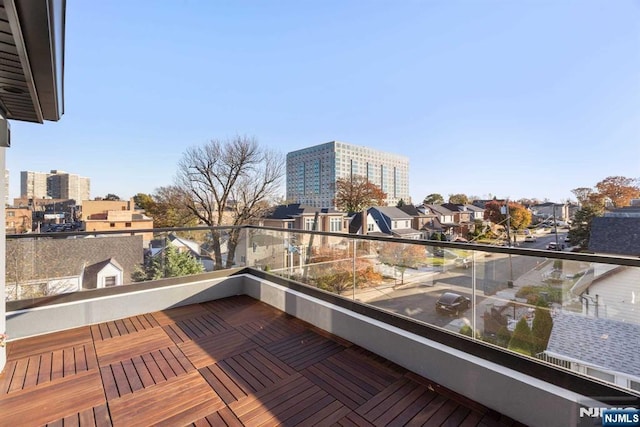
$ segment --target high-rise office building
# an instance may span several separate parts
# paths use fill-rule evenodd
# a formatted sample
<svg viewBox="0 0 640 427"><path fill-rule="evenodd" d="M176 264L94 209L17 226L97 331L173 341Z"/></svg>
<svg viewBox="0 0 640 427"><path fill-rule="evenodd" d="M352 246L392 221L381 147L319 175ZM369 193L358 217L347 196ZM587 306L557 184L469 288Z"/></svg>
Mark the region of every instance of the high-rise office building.
<svg viewBox="0 0 640 427"><path fill-rule="evenodd" d="M381 188L387 195L387 204L396 205L401 198L406 202L410 201L408 180L409 172L409 161L408 157L376 150L367 147L359 146L337 141L322 144L287 153L286 186L286 193L287 201L306 204L316 207L334 207L334 202L336 191L336 183L338 179L359 175L364 177Z"/></svg>
<svg viewBox="0 0 640 427"><path fill-rule="evenodd" d="M83 200L89 200L90 196L90 179L58 170L53 170L49 173L25 171L21 171L21 198L29 198L40 199L48 197L55 199L71 199L75 200L77 204L81 204Z"/></svg>

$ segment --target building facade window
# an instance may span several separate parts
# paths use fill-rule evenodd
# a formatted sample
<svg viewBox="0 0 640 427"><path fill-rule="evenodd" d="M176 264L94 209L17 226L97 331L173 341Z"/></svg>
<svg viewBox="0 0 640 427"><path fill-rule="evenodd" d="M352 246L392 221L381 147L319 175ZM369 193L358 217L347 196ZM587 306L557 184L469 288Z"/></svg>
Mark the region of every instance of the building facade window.
<svg viewBox="0 0 640 427"><path fill-rule="evenodd" d="M305 218L304 223L304 229L307 230L313 230L314 220L313 218Z"/></svg>
<svg viewBox="0 0 640 427"><path fill-rule="evenodd" d="M586 371L587 375L606 381L611 383L615 383L615 376L612 374L607 373L597 369L587 367Z"/></svg>
<svg viewBox="0 0 640 427"><path fill-rule="evenodd" d="M115 223L113 222L111 222L110 225L111 228L115 228Z"/></svg>
<svg viewBox="0 0 640 427"><path fill-rule="evenodd" d="M106 276L108 277L104 277L104 287L113 287L117 285L117 276Z"/></svg>
<svg viewBox="0 0 640 427"><path fill-rule="evenodd" d="M132 225L131 224L133 223L129 222L126 222L125 225L125 227L129 227L129 229Z"/></svg>
<svg viewBox="0 0 640 427"><path fill-rule="evenodd" d="M342 231L342 222L341 218L331 218L330 221L330 231L333 232L338 232Z"/></svg>

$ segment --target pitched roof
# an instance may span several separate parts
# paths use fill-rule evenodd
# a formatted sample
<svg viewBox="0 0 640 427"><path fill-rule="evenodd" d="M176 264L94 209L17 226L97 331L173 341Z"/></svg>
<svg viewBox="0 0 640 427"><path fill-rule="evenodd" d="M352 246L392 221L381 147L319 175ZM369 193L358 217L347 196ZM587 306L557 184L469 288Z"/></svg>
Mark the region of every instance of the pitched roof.
<svg viewBox="0 0 640 427"><path fill-rule="evenodd" d="M323 214L342 214L341 212L331 208L319 208L307 205L297 203L295 204L279 205L275 207L272 213L266 216L266 218L273 219L291 219L298 216L306 214L314 214L317 212Z"/></svg>
<svg viewBox="0 0 640 427"><path fill-rule="evenodd" d="M410 219L413 217L407 213L396 207L388 206L374 206L369 209L374 209L391 219Z"/></svg>
<svg viewBox="0 0 640 427"><path fill-rule="evenodd" d="M548 346L547 352L584 362L610 370L629 374L640 377L640 359L637 355L635 347L628 344L636 341L640 335L640 325L628 322L623 322L607 319L586 317L581 315L561 313L554 318L552 331Z"/></svg>
<svg viewBox="0 0 640 427"><path fill-rule="evenodd" d="M114 258L110 258L85 267L82 279L82 289L97 289L97 277L98 273L108 265L111 264L121 271L123 271L122 267Z"/></svg>
<svg viewBox="0 0 640 427"><path fill-rule="evenodd" d="M428 205L424 205L427 207L435 213L441 215L452 215L455 213L454 212L441 205L433 204L426 204Z"/></svg>
<svg viewBox="0 0 640 427"><path fill-rule="evenodd" d="M425 216L425 214L419 211L415 205L407 204L397 208L400 209L400 210L414 217L421 216Z"/></svg>
<svg viewBox="0 0 640 427"><path fill-rule="evenodd" d="M594 217L591 223L591 231L589 243L589 250L600 253L634 256L640 256L640 217L606 217Z"/></svg>

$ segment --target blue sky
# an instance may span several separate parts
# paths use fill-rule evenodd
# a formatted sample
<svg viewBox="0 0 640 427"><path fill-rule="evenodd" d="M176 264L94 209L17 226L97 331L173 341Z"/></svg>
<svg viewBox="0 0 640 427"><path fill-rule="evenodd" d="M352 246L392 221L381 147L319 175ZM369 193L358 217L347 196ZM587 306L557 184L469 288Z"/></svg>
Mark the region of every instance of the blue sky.
<svg viewBox="0 0 640 427"><path fill-rule="evenodd" d="M92 197L114 193L124 198L171 184L184 149L213 139L247 135L283 153L336 139L410 157L410 192L415 203L429 193L548 199L557 201L572 198L571 188L593 186L608 175L640 177L640 1L614 0L469 0L333 1L321 0L263 1L151 0L94 2L67 0L65 113L61 121L42 125L12 122L12 146L7 153L11 197L19 197L19 171L59 169L91 178Z"/></svg>

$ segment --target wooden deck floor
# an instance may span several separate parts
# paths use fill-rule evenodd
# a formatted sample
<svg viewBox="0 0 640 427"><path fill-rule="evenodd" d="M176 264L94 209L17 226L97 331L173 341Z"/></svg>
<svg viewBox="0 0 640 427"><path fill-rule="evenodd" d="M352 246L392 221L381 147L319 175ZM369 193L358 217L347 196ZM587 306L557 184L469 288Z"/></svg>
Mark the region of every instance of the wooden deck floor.
<svg viewBox="0 0 640 427"><path fill-rule="evenodd" d="M147 426L151 425L238 426L311 425L368 426L403 425L468 426L518 425L511 420L438 386L350 343L329 335L248 297L235 297L173 309L8 343L8 362L0 377L0 426L46 425L55 426Z"/></svg>

